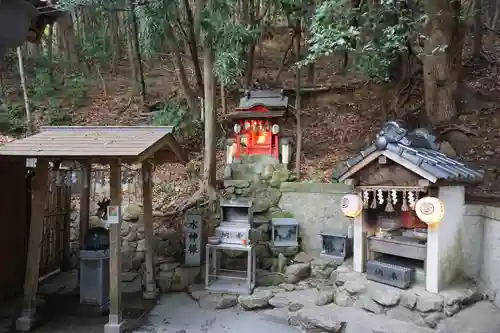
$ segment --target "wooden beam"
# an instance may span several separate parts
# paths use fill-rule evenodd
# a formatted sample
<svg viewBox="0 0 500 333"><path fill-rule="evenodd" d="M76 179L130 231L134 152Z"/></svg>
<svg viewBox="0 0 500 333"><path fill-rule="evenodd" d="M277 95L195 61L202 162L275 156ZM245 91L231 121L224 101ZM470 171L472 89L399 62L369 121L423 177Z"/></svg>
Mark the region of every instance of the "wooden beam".
<svg viewBox="0 0 500 333"><path fill-rule="evenodd" d="M105 333L121 333L123 329L122 311L121 304L121 230L121 223L117 224L110 224L110 274L109 311L109 320L104 329ZM120 162L117 160L110 164L110 195L111 205L121 206L121 196L122 192L121 185L121 167Z"/></svg>
<svg viewBox="0 0 500 333"><path fill-rule="evenodd" d="M80 250L83 250L85 245L85 238L89 227L90 209L90 192L91 188L90 183L91 165L88 163L81 163L82 183L80 194L80 206L79 229L79 244ZM80 272L78 275L78 286L79 284Z"/></svg>
<svg viewBox="0 0 500 333"><path fill-rule="evenodd" d="M152 196L152 165L148 162L142 162L142 179L143 201L143 208L144 212L143 214L144 232L146 244L145 265L146 263L146 287L143 296L146 299L155 299L158 295L155 279L154 251L153 246L154 237L153 230L153 219Z"/></svg>
<svg viewBox="0 0 500 333"><path fill-rule="evenodd" d="M344 184L348 185L349 186L353 186L353 187L359 184L358 179L353 178L349 178L344 180Z"/></svg>
<svg viewBox="0 0 500 333"><path fill-rule="evenodd" d="M348 171L342 176L339 178L339 182L343 182L345 179L349 178L357 172L362 169L370 163L377 159L384 152L380 151L376 151L371 154L365 157L362 161L355 165Z"/></svg>
<svg viewBox="0 0 500 333"><path fill-rule="evenodd" d="M431 182L434 183L438 180L435 176L424 170L393 152L389 151L384 151L383 153L385 156L409 170L417 174Z"/></svg>
<svg viewBox="0 0 500 333"><path fill-rule="evenodd" d="M49 170L48 161L43 159L38 159L36 165L35 173L32 179L32 206L30 220L30 227L28 253L26 264L25 280L24 285L24 293L21 316L16 320L16 330L26 332L31 330L35 324L36 304L36 298L38 287L39 270L41 253L42 239L45 210L45 206L48 194L48 178Z"/></svg>
<svg viewBox="0 0 500 333"><path fill-rule="evenodd" d="M418 181L418 185L424 187L428 187L430 184L429 180L425 179L419 179Z"/></svg>
<svg viewBox="0 0 500 333"><path fill-rule="evenodd" d="M159 151L154 154L154 158L152 158L155 164L162 165L160 164L173 163L180 163L180 162L176 154L167 148Z"/></svg>

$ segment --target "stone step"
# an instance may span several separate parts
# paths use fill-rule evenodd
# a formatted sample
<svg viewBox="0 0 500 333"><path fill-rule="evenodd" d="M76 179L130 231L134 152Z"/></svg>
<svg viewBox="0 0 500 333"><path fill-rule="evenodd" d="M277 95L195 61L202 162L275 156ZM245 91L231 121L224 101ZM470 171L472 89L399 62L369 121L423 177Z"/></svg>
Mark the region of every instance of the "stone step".
<svg viewBox="0 0 500 333"><path fill-rule="evenodd" d="M296 312L290 312L286 309L275 309L263 311L260 313L263 318L273 322L282 324L286 322L292 325L299 326L306 331L321 331L335 333L429 333L436 332L429 328L419 326L406 322L390 318L384 314L377 315L369 313L363 310L350 307L340 307L334 304L330 304L323 306L307 306Z"/></svg>

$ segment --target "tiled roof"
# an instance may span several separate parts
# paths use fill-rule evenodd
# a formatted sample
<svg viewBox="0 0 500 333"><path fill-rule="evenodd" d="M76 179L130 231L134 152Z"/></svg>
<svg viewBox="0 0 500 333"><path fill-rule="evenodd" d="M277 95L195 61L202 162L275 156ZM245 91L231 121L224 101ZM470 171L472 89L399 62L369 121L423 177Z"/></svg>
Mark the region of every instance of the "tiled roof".
<svg viewBox="0 0 500 333"><path fill-rule="evenodd" d="M333 179L338 180L348 173L353 167L361 162L369 156L378 152L382 155L386 156L390 159L396 155L400 157L402 161L408 162L424 173L432 175L437 180L478 182L483 180L483 172L471 169L463 163L449 157L438 151L434 136L430 135L428 131L424 129L419 129L410 133L394 122L388 122L378 134L372 145L361 151L355 156L342 163L334 170Z"/></svg>
<svg viewBox="0 0 500 333"><path fill-rule="evenodd" d="M288 97L283 95L283 92L279 90L248 90L245 94L240 100L239 104L238 109L248 109L260 105L267 107L269 109L286 109L288 105Z"/></svg>

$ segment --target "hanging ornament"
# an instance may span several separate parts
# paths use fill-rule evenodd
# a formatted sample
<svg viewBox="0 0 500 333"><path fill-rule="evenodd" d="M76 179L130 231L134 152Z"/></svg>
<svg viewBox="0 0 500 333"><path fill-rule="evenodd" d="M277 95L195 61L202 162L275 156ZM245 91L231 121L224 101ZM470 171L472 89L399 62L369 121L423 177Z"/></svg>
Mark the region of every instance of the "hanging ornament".
<svg viewBox="0 0 500 333"><path fill-rule="evenodd" d="M346 216L355 218L361 214L363 208L363 204L362 199L359 195L352 194L348 194L343 197L341 201L341 208L343 212Z"/></svg>
<svg viewBox="0 0 500 333"><path fill-rule="evenodd" d="M408 192L408 201L410 209L412 209L413 210L415 206L415 194L412 192Z"/></svg>
<svg viewBox="0 0 500 333"><path fill-rule="evenodd" d="M415 210L416 208L416 202L418 202L419 198L419 192L417 192L419 191L415 192L415 196L414 203L412 209Z"/></svg>
<svg viewBox="0 0 500 333"><path fill-rule="evenodd" d="M402 202L401 211L409 211L409 209L407 201L407 192L405 191L403 191L403 197Z"/></svg>
<svg viewBox="0 0 500 333"><path fill-rule="evenodd" d="M378 190L377 191L377 196L378 202L379 204L383 204L384 203L384 199L382 190L380 189Z"/></svg>
<svg viewBox="0 0 500 333"><path fill-rule="evenodd" d="M377 191L373 190L373 197L372 202L370 206L371 209L376 209L377 207L377 197L376 192Z"/></svg>
<svg viewBox="0 0 500 333"><path fill-rule="evenodd" d="M444 215L444 206L443 202L439 199L435 197L424 197L416 202L415 206L415 210L417 215L419 219L430 226L439 223L443 219Z"/></svg>
<svg viewBox="0 0 500 333"><path fill-rule="evenodd" d="M364 209L367 209L369 205L369 192L366 190L364 190L363 193L363 205Z"/></svg>
<svg viewBox="0 0 500 333"><path fill-rule="evenodd" d="M386 212L393 212L395 211L393 206L391 202L391 200L387 200L387 203L385 209Z"/></svg>
<svg viewBox="0 0 500 333"><path fill-rule="evenodd" d="M392 190L391 193L391 197L393 205L397 205L396 204L398 200L397 196L397 192L396 190Z"/></svg>

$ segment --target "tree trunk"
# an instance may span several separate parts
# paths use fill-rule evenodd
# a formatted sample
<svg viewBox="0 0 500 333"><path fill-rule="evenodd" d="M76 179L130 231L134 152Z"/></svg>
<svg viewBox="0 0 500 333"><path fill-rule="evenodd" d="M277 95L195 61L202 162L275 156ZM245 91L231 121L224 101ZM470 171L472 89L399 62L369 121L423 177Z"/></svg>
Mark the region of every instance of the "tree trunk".
<svg viewBox="0 0 500 333"><path fill-rule="evenodd" d="M249 89L251 85L253 77L254 60L255 48L255 42L251 42L247 47L246 54L245 68L244 75L243 89Z"/></svg>
<svg viewBox="0 0 500 333"><path fill-rule="evenodd" d="M429 19L426 27L428 37L425 42L424 47L424 53L422 56L424 79L425 102L427 121L433 126L453 120L457 115L457 108L456 97L459 86L459 81L461 64L464 30L460 20L461 5L459 1L439 0L426 0L424 7L427 15Z"/></svg>
<svg viewBox="0 0 500 333"><path fill-rule="evenodd" d="M51 82L52 84L54 80L53 69L53 44L54 30L54 26L51 24L49 27L47 42L46 46L47 48L47 55L49 70L49 77L52 82Z"/></svg>
<svg viewBox="0 0 500 333"><path fill-rule="evenodd" d="M204 118L205 145L204 150L204 159L203 182L205 188L209 196L210 200L215 200L216 167L216 163L215 159L216 153L215 123L216 119L215 100L215 77L213 73L213 52L210 46L206 44L204 47Z"/></svg>
<svg viewBox="0 0 500 333"><path fill-rule="evenodd" d="M138 37L138 26L137 17L135 11L135 6L133 2L129 0L129 4L131 24L132 29L131 34L132 39L131 41L133 44L134 58L137 64L138 76L138 86L141 98L141 103L144 105L146 101L146 86L144 76L142 61L139 42Z"/></svg>
<svg viewBox="0 0 500 333"><path fill-rule="evenodd" d="M307 27L307 38L310 38L310 28L312 20L313 15L314 17L315 7L315 2L312 0L306 0L305 3L307 7L306 20L305 24ZM315 83L315 67L314 63L311 63L307 65L307 83L312 87Z"/></svg>
<svg viewBox="0 0 500 333"><path fill-rule="evenodd" d="M28 46L29 52L29 56L34 59L38 60L40 58L41 54L41 44L37 43L29 43Z"/></svg>
<svg viewBox="0 0 500 333"><path fill-rule="evenodd" d="M189 82L183 62L179 47L175 38L175 34L173 28L170 24L167 24L166 28L165 40L170 50L173 54L175 67L178 80L187 102L189 108L193 115L196 119L200 119L202 116L202 111L199 106L197 102L197 98L194 93L190 86Z"/></svg>
<svg viewBox="0 0 500 333"><path fill-rule="evenodd" d="M135 58L135 54L133 38L133 33L131 29L128 29L127 38L127 47L129 64L131 69L132 78L134 82L134 89L137 93L139 78L137 64L134 58Z"/></svg>
<svg viewBox="0 0 500 333"><path fill-rule="evenodd" d="M197 45L200 44L201 23L201 19L202 13L204 6L204 1L206 0L195 0L195 8L193 22L195 36L197 44Z"/></svg>
<svg viewBox="0 0 500 333"><path fill-rule="evenodd" d="M220 83L220 94L221 100L222 114L227 114L227 103L225 87L223 83Z"/></svg>
<svg viewBox="0 0 500 333"><path fill-rule="evenodd" d="M482 49L483 26L482 13L482 0L474 0L474 34L473 53L473 57L477 58L481 57Z"/></svg>
<svg viewBox="0 0 500 333"><path fill-rule="evenodd" d="M188 22L187 33L188 31L188 38L187 42L188 46L191 56L196 80L200 94L202 94L204 90L203 85L203 76L202 76L198 54L198 42L199 36L196 35L195 19L188 0L184 0L184 4L186 17Z"/></svg>
<svg viewBox="0 0 500 333"><path fill-rule="evenodd" d="M61 41L64 46L64 56L67 61L67 68L68 72L72 72L72 68L80 68L79 57L77 50L76 43L76 39L74 31L72 17L70 13L63 13L57 22L59 28L58 33L61 33Z"/></svg>
<svg viewBox="0 0 500 333"><path fill-rule="evenodd" d="M252 45L248 45L244 53L245 55L245 65L243 81L243 89L249 89L251 84L253 68L253 64L250 62L254 60L253 59ZM242 23L247 26L251 26L251 21L250 10L251 12L250 0L241 0L242 12Z"/></svg>
<svg viewBox="0 0 500 333"><path fill-rule="evenodd" d="M17 47L18 64L22 90L23 91L23 95L25 107L26 116L26 120L28 132L30 135L32 129L31 114L30 105L27 92L27 87L24 69L23 57L21 47Z"/></svg>
<svg viewBox="0 0 500 333"><path fill-rule="evenodd" d="M295 90L296 98L295 102L296 130L296 162L295 160L296 178L298 182L300 180L301 170L301 160L302 140L301 117L301 71L300 66L296 66L296 92ZM300 53L301 45L300 47L301 35L301 22L298 18L296 25L296 31L294 47L294 51L296 55L296 62L300 61Z"/></svg>
<svg viewBox="0 0 500 333"><path fill-rule="evenodd" d="M111 45L110 49L112 54L111 67L115 74L118 70L119 62L121 58L122 54L120 35L120 23L119 18L117 12L109 12L109 16L110 38L110 45Z"/></svg>

